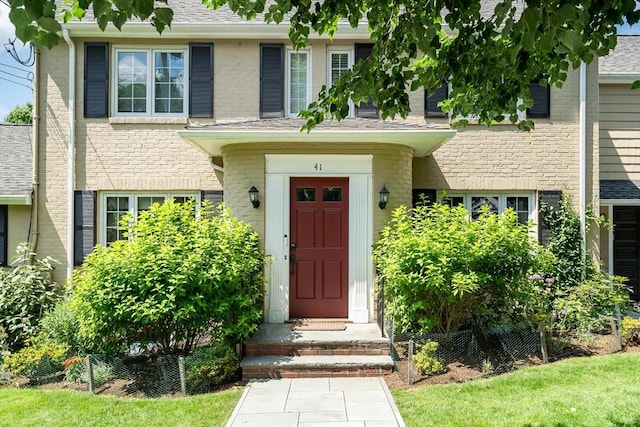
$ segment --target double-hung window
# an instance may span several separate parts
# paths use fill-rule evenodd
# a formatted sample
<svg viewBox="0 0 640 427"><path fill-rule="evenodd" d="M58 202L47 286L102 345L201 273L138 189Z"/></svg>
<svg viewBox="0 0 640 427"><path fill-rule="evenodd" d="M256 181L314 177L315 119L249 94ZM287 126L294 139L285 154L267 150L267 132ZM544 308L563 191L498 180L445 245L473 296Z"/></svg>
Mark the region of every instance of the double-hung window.
<svg viewBox="0 0 640 427"><path fill-rule="evenodd" d="M480 193L470 193L464 194L454 193L448 194L443 198L443 202L452 206L462 205L470 214L471 219L475 220L479 217L483 207L486 206L491 213L502 213L507 209L512 209L516 212L519 223L525 223L529 220L533 220L534 195L527 193L517 194L493 192L484 192Z"/></svg>
<svg viewBox="0 0 640 427"><path fill-rule="evenodd" d="M102 225L100 235L102 244L109 245L118 240L121 240L125 238L124 234L126 230L122 229L120 222L123 216L129 213L136 214L150 209L154 203L162 204L166 200L171 198L178 203L183 203L191 199L195 200L198 205L200 202L200 193L103 193L101 200L102 211L101 216Z"/></svg>
<svg viewBox="0 0 640 427"><path fill-rule="evenodd" d="M141 49L115 48L115 74L116 78L115 93L115 115L143 116L148 115L186 116L188 110L187 91L188 80L184 77L188 75L187 64L187 49Z"/></svg>
<svg viewBox="0 0 640 427"><path fill-rule="evenodd" d="M299 50L287 49L287 71L286 100L287 116L296 117L300 111L305 110L310 101L311 61L311 54L310 50Z"/></svg>
<svg viewBox="0 0 640 427"><path fill-rule="evenodd" d="M328 79L327 83L327 87L332 87L337 80L347 71L353 68L353 49L348 48L330 47L328 51L328 66L327 75ZM349 105L349 116L353 116L353 104L350 100Z"/></svg>

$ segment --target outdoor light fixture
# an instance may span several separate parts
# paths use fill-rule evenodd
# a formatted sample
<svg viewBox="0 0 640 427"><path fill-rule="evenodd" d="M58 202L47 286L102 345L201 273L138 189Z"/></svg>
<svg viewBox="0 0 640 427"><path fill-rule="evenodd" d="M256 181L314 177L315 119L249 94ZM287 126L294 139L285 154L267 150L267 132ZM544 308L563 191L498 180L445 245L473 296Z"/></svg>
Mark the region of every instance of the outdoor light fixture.
<svg viewBox="0 0 640 427"><path fill-rule="evenodd" d="M255 209L256 209L260 206L260 202L258 197L259 193L258 189L254 186L252 186L249 190L248 192L250 201Z"/></svg>
<svg viewBox="0 0 640 427"><path fill-rule="evenodd" d="M378 205L380 209L385 209L386 205L387 205L389 196L389 192L384 184L382 188L379 192L379 194L380 200Z"/></svg>

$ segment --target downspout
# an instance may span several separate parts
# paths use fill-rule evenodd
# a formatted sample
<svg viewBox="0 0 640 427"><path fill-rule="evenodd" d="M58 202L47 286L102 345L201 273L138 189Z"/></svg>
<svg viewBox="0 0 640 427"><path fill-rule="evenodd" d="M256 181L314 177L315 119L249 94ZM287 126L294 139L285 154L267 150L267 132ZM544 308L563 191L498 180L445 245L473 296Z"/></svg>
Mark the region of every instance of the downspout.
<svg viewBox="0 0 640 427"><path fill-rule="evenodd" d="M76 57L75 45L71 39L70 34L68 29L63 29L63 37L69 47L69 57L68 62L69 66L68 77L68 132L69 134L67 160L68 160L67 193L68 198L67 202L68 206L67 243L67 279L71 278L73 271L74 226L74 187L75 165L75 79Z"/></svg>
<svg viewBox="0 0 640 427"><path fill-rule="evenodd" d="M579 95L580 99L579 120L579 163L579 208L580 222L582 241L581 248L586 258L586 129L586 101L587 95L586 91L587 81L587 66L583 61L580 66L580 82Z"/></svg>
<svg viewBox="0 0 640 427"><path fill-rule="evenodd" d="M209 157L209 163L211 167L211 168L224 174L224 167L221 166L215 163L213 157Z"/></svg>
<svg viewBox="0 0 640 427"><path fill-rule="evenodd" d="M40 49L35 49L35 57L33 73L34 83L33 123L32 128L33 135L32 160L32 186L33 190L32 197L32 233L31 240L33 252L37 252L37 247L39 235L39 154L39 148L40 140L39 136L40 126L40 74L39 69L40 53Z"/></svg>

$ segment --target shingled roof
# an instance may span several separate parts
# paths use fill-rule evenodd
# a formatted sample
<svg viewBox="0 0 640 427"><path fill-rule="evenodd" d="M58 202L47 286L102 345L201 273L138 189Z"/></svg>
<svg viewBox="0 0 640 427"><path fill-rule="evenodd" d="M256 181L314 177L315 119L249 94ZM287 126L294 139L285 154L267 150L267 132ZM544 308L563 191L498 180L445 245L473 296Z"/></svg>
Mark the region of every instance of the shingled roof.
<svg viewBox="0 0 640 427"><path fill-rule="evenodd" d="M28 125L0 124L0 153L2 153L3 160L0 164L0 204L31 204L32 178L32 127Z"/></svg>
<svg viewBox="0 0 640 427"><path fill-rule="evenodd" d="M616 48L607 56L600 58L599 63L599 73L601 77L605 76L628 75L636 75L640 76L640 36L618 36Z"/></svg>

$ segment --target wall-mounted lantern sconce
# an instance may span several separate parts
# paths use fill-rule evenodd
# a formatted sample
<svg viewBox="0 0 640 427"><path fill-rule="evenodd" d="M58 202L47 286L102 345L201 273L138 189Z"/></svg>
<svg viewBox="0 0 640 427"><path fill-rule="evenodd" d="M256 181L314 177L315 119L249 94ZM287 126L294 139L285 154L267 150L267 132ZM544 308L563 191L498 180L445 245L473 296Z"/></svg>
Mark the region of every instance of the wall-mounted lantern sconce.
<svg viewBox="0 0 640 427"><path fill-rule="evenodd" d="M250 202L254 206L252 207L256 209L260 206L260 202L258 197L259 193L258 189L254 186L253 186L248 190Z"/></svg>
<svg viewBox="0 0 640 427"><path fill-rule="evenodd" d="M389 196L389 192L384 184L382 188L379 192L379 196L380 200L378 205L380 209L385 209L386 205L387 205Z"/></svg>

